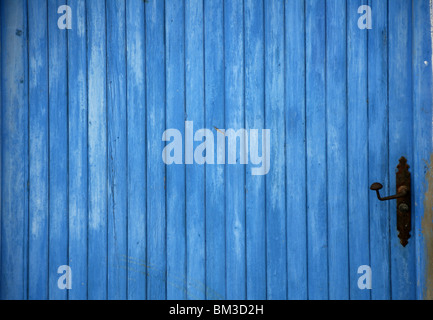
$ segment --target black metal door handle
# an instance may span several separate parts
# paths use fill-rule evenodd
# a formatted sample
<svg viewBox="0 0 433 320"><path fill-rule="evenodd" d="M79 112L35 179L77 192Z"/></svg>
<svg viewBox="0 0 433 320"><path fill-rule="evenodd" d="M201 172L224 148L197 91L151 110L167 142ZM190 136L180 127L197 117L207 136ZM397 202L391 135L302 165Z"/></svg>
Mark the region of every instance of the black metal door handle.
<svg viewBox="0 0 433 320"><path fill-rule="evenodd" d="M379 190L380 190L383 188L382 184L378 183L373 183L370 188L371 190L376 191L377 196L380 201L386 201L395 199L402 198L407 196L409 192L409 188L407 186L403 186L399 187L398 193L395 195L381 198Z"/></svg>
<svg viewBox="0 0 433 320"><path fill-rule="evenodd" d="M410 238L411 224L411 177L406 158L401 157L397 167L398 171L396 173L396 186L397 194L382 198L379 191L384 187L379 183L373 183L370 188L371 190L376 191L377 197L380 201L385 201L397 199L397 229L399 232L400 243L405 247L408 243L408 239Z"/></svg>

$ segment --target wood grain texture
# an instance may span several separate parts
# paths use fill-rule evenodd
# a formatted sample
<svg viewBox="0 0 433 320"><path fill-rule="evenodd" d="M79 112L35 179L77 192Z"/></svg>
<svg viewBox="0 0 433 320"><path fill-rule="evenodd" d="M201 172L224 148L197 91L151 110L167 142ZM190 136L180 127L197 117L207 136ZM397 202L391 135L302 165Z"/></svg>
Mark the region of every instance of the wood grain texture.
<svg viewBox="0 0 433 320"><path fill-rule="evenodd" d="M238 299L354 299L359 300L418 299L431 297L431 216L429 191L432 125L432 81L430 0L325 0L147 0L3 0L0 5L0 134L0 249L0 299L150 299ZM395 194L395 170L400 156L405 156L411 166L414 208L412 238L404 249L397 238L395 202L379 202L369 187L374 181L384 184L383 195ZM251 162L252 129L259 133L258 155L264 156L261 129L271 129L269 174L255 177L251 171L258 166ZM162 152L169 142L162 139L165 129L177 129L182 137L182 164L165 165ZM214 160L201 164L193 161L196 147L213 145ZM371 266L373 289L359 289L359 266ZM67 4L71 9L72 29L58 28L59 6ZM59 289L59 266L71 266L72 290ZM372 29L359 29L360 5L371 6ZM229 141L236 141L236 164L230 164ZM215 141L196 134L199 129L208 129Z"/></svg>

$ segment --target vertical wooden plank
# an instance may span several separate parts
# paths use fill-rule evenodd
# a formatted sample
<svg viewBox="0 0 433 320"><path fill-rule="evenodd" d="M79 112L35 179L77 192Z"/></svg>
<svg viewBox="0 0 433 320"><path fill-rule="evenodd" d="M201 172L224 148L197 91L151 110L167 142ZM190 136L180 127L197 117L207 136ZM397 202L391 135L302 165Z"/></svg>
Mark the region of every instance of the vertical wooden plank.
<svg viewBox="0 0 433 320"><path fill-rule="evenodd" d="M48 298L48 244L49 240L48 233L48 194L49 190L48 181L48 53L47 0L33 1L28 2L29 23L29 123L29 230L29 299L43 300Z"/></svg>
<svg viewBox="0 0 433 320"><path fill-rule="evenodd" d="M142 300L146 298L146 267L142 267L146 260L146 155L146 101L145 78L145 25L144 18L145 3L140 0L127 0L126 4L127 56L127 105L128 143L127 147L128 153L128 265L128 299L135 300Z"/></svg>
<svg viewBox="0 0 433 320"><path fill-rule="evenodd" d="M166 291L167 270L166 263L166 192L165 188L166 174L165 166L162 160L162 153L165 144L162 140L162 134L165 130L166 99L165 94L165 8L164 1L153 0L146 3L146 72L147 126L147 188L148 192L147 203L147 265L148 271L147 298L151 300L159 300L167 298Z"/></svg>
<svg viewBox="0 0 433 320"><path fill-rule="evenodd" d="M271 130L270 153L270 170L266 178L266 227L267 255L267 299L287 299L287 258L286 209L285 197L286 193L285 184L286 180L285 161L285 102L284 98L285 88L284 81L285 77L284 50L284 1L274 0L265 2L265 120L265 127Z"/></svg>
<svg viewBox="0 0 433 320"><path fill-rule="evenodd" d="M305 72L305 0L298 0L285 7L285 52L286 74L285 88L286 106L286 179L287 235L287 256L288 300L304 300L308 298L307 240L306 195L306 129L305 98L306 100Z"/></svg>
<svg viewBox="0 0 433 320"><path fill-rule="evenodd" d="M68 166L68 119L67 76L68 72L67 63L67 30L60 30L57 23L60 16L57 12L59 6L65 3L60 0L48 0L48 7L49 75L49 89L49 299L62 300L67 298L67 290L60 290L57 285L58 277L57 270L59 266L68 264Z"/></svg>
<svg viewBox="0 0 433 320"><path fill-rule="evenodd" d="M326 113L327 137L327 157L328 219L328 251L329 273L329 299L338 300L347 300L349 296L349 268L348 245L348 229L347 176L347 100L346 92L347 88L346 59L346 0L327 0L326 5Z"/></svg>
<svg viewBox="0 0 433 320"><path fill-rule="evenodd" d="M306 6L306 122L307 166L307 199L308 267L308 281L309 299L328 299L328 268L327 245L327 188L326 183L327 179L326 138L326 98L325 59L326 55L325 44L326 7L324 1L307 0Z"/></svg>
<svg viewBox="0 0 433 320"><path fill-rule="evenodd" d="M88 98L88 216L89 221L88 226L88 299L107 299L107 181L107 130L106 119L107 115L106 104L106 53L105 0L92 0L86 2L87 20Z"/></svg>
<svg viewBox="0 0 433 320"><path fill-rule="evenodd" d="M185 210L186 206L185 201L185 165L177 164L172 164L167 167L167 212L167 299L187 299L186 285L187 277L186 272L187 268L186 255L186 221ZM168 0L166 3L166 16L165 20L166 26L166 88L167 100L166 123L167 129L175 129L179 131L185 139L190 138L185 135L185 52L184 43L185 27L184 23L185 5L182 1Z"/></svg>
<svg viewBox="0 0 433 320"><path fill-rule="evenodd" d="M388 68L387 33L388 35L387 20L388 15L387 8L387 1L372 0L368 3L372 9L372 20L374 24L372 29L368 31L368 116L369 138L368 142L369 184L380 181L384 186L383 192L389 194L388 153L388 109L388 88L387 84ZM370 238L372 278L373 288L372 293L372 299L381 300L389 300L391 292L390 274L389 217L388 202L379 202L374 191L369 193L370 223Z"/></svg>
<svg viewBox="0 0 433 320"><path fill-rule="evenodd" d="M264 1L245 0L245 11L245 121L247 130L258 130L258 135L260 138L265 125L264 102L264 6ZM246 224L247 294L247 299L254 300L262 300L266 299L266 228L265 205L265 176L253 176L251 173L253 168L257 166L250 163L246 169Z"/></svg>
<svg viewBox="0 0 433 320"><path fill-rule="evenodd" d="M2 121L0 118L0 251L2 248L2 193L3 161L3 142L2 144L3 136L2 125ZM2 68L2 36L3 32L0 31L0 115L3 119L2 96L2 81L3 77ZM2 274L2 255L0 252L0 274ZM0 275L0 298L2 297L1 290L2 287L1 284L2 277ZM0 17L2 17L2 12L3 8L0 3ZM2 26L0 21L0 27Z"/></svg>
<svg viewBox="0 0 433 320"><path fill-rule="evenodd" d="M412 21L412 2L403 0L389 1L389 75L389 157L390 193L395 194L395 173L400 157L404 156L411 167L410 171L413 172L413 112L412 89L412 35L411 31ZM401 246L396 227L396 201L389 203L390 214L391 262L392 300L414 299L416 295L415 247L414 235L411 231L412 238L406 247Z"/></svg>
<svg viewBox="0 0 433 320"><path fill-rule="evenodd" d="M368 117L367 94L367 29L361 29L357 26L360 15L356 13L363 2L357 0L348 2L347 12L348 22L347 48L348 96L348 134L348 184L349 226L349 255L350 277L350 298L356 300L370 299L370 290L361 290L358 286L358 268L363 265L370 266L369 245L369 218L368 201L369 197L368 170Z"/></svg>
<svg viewBox="0 0 433 320"><path fill-rule="evenodd" d="M227 164L226 169L226 257L226 289L227 299L241 300L246 298L245 236L245 166L238 164ZM232 129L236 132L244 127L245 122L244 111L244 35L243 12L243 0L224 2L225 72L225 115L226 137L228 129ZM239 154L236 149L236 158L246 151L239 148ZM226 153L231 153L228 145ZM244 138L241 133L240 139Z"/></svg>
<svg viewBox="0 0 433 320"><path fill-rule="evenodd" d="M127 298L127 272L125 259L128 250L127 235L127 141L126 83L126 45L125 12L125 0L107 1L106 8L107 30L107 53L107 115L108 143L108 298L116 300Z"/></svg>
<svg viewBox="0 0 433 320"><path fill-rule="evenodd" d="M206 287L206 298L211 300L222 299L226 298L226 287L225 268L226 260L225 249L226 245L225 232L225 164L216 164L214 165L206 165L206 201ZM205 102L206 128L225 128L225 95L224 86L225 82L224 59L224 5L222 0L204 0L205 48ZM216 130L213 132L216 137L220 133Z"/></svg>
<svg viewBox="0 0 433 320"><path fill-rule="evenodd" d="M28 195L27 191L28 175L28 117L27 48L26 1L1 1L1 16L2 50L1 54L2 74L2 113L1 117L2 123L2 194L1 199L2 203L1 258L2 268L0 288L0 299L27 299L27 259L26 250L27 244Z"/></svg>
<svg viewBox="0 0 433 320"><path fill-rule="evenodd" d="M187 258L187 291L189 299L204 299L206 295L205 284L205 189L205 170L204 165L195 162L191 165L187 165L186 170L186 210ZM194 130L199 130L205 127L204 93L204 57L203 0L192 0L185 3L185 65L186 69L185 73L186 81L186 119L194 123ZM193 141L197 138L192 136L192 132L186 130L184 139ZM200 137L193 145L201 144L204 138Z"/></svg>
<svg viewBox="0 0 433 320"><path fill-rule="evenodd" d="M416 293L416 299L431 299L431 287L427 292L427 276L432 272L428 270L428 264L429 258L426 254L426 247L429 246L427 234L431 236L431 215L426 214L433 209L427 207L428 203L425 198L428 186L425 180L428 171L429 161L433 150L432 145L432 62L431 13L431 3L428 1L413 1L413 19L412 23L413 45L413 57L412 61L413 75L414 141L414 160L412 168L413 182L412 189L416 206L411 210L415 210L413 229L415 233L412 238L416 241L417 288ZM430 161L430 169L432 164Z"/></svg>
<svg viewBox="0 0 433 320"><path fill-rule="evenodd" d="M68 31L68 73L69 123L68 127L69 147L69 264L72 270L73 286L68 297L73 300L80 300L87 299L87 229L88 215L87 206L88 200L87 177L87 116L88 112L87 103L87 91L86 30L86 0L69 0L68 4L73 9L72 22L72 29Z"/></svg>

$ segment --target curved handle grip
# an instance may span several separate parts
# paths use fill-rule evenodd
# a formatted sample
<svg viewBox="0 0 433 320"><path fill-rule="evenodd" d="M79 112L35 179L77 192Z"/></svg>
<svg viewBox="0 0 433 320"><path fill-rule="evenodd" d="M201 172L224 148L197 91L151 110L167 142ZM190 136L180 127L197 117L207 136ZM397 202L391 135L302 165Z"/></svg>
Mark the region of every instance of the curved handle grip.
<svg viewBox="0 0 433 320"><path fill-rule="evenodd" d="M371 190L376 191L377 196L380 201L386 201L395 199L402 198L407 196L409 192L409 188L406 186L402 186L396 191L399 192L395 195L382 198L379 191L380 190L383 188L382 184L378 183L373 183L370 188Z"/></svg>

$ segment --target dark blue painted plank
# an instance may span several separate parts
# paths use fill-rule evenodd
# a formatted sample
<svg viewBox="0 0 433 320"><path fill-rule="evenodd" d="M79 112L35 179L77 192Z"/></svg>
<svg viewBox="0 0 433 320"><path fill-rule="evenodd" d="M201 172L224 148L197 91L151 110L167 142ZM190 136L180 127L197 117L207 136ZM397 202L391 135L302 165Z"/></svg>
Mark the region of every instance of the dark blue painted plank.
<svg viewBox="0 0 433 320"><path fill-rule="evenodd" d="M225 272L226 258L225 251L226 245L225 232L226 228L225 221L225 165L221 164L216 164L212 165L206 165L206 201L206 287L206 298L211 300L224 299L226 296L226 283ZM225 119L224 86L225 82L224 61L224 5L222 0L204 0L205 58L205 102L206 128L225 128ZM214 136L222 135L219 131L213 130Z"/></svg>
<svg viewBox="0 0 433 320"><path fill-rule="evenodd" d="M204 165L194 160L194 164L186 166L186 213L187 257L187 287L188 299L204 299L206 296L205 281L205 169ZM185 62L186 71L185 75L186 83L186 119L194 123L194 132L205 127L204 90L204 53L203 0L193 0L185 2ZM194 139L193 147L197 147L205 138L198 136L192 136L192 132L185 131L185 139Z"/></svg>
<svg viewBox="0 0 433 320"><path fill-rule="evenodd" d="M388 152L384 152L388 149L388 87L387 83L388 71L388 65L387 36L388 32L387 17L387 1L373 0L369 4L372 9L372 20L374 24L373 29L368 31L368 114L369 138L368 142L369 166L369 184L380 181L384 186L383 192L389 194L389 176L393 171L388 172ZM388 202L379 202L374 192L370 192L369 198L370 220L370 242L372 277L373 289L371 293L372 299L381 300L390 300L391 290L390 276L389 217Z"/></svg>
<svg viewBox="0 0 433 320"><path fill-rule="evenodd" d="M2 74L1 78L2 86L2 113L1 117L2 125L2 176L1 199L2 203L1 258L2 268L0 288L0 299L27 299L27 237L28 205L27 201L28 165L28 119L27 48L26 1L1 1L1 37L2 41L1 64Z"/></svg>
<svg viewBox="0 0 433 320"><path fill-rule="evenodd" d="M166 109L165 86L165 36L164 32L165 6L163 1L155 0L146 3L146 87L147 111L147 188L148 192L147 203L147 260L146 265L148 274L147 291L148 299L153 300L166 299L167 264L166 249L166 170L162 158L162 154L165 143L162 139L162 134L165 130Z"/></svg>
<svg viewBox="0 0 433 320"><path fill-rule="evenodd" d="M346 0L327 0L326 5L326 84L326 119L327 141L327 159L328 229L329 299L338 300L344 300L349 298L349 276L348 237L348 223L347 180L348 176L347 167L347 99L346 92L347 88L346 65Z"/></svg>
<svg viewBox="0 0 433 320"><path fill-rule="evenodd" d="M126 43L125 0L107 1L106 8L107 30L107 73L107 109L108 147L108 298L116 300L127 298L127 273L125 257L128 251L127 234L127 125L126 98L126 61L125 57Z"/></svg>
<svg viewBox="0 0 433 320"><path fill-rule="evenodd" d="M425 249L429 244L427 239L431 239L432 233L431 225L432 221L431 212L432 208L428 206L427 188L431 189L431 185L427 186L426 178L431 178L432 171L428 177L428 172L432 165L432 122L432 52L431 23L431 9L428 1L415 1L413 4L413 57L412 62L413 78L414 138L414 160L412 168L412 192L414 192L415 210L413 217L413 234L412 241L416 241L417 271L417 276L416 299L431 299L431 292L432 288L429 288L430 296L427 291L427 286L432 283L427 283L428 262Z"/></svg>
<svg viewBox="0 0 433 320"><path fill-rule="evenodd" d="M89 216L88 229L88 299L107 299L107 294L107 191L107 127L106 120L107 116L106 101L106 56L105 17L105 0L95 1L86 1L87 17L87 28L88 94L88 212Z"/></svg>
<svg viewBox="0 0 433 320"><path fill-rule="evenodd" d="M68 3L74 11L72 18L72 30L68 31L68 99L69 106L68 111L69 125L68 123L69 151L69 264L72 274L72 289L69 293L69 299L76 300L87 299L87 237L88 215L87 206L88 202L87 173L87 129L88 113L87 86L86 15L85 0L70 0Z"/></svg>
<svg viewBox="0 0 433 320"><path fill-rule="evenodd" d="M307 260L307 228L306 205L306 129L305 100L306 96L305 79L305 0L298 0L285 7L285 40L286 86L285 90L286 98L286 175L287 239L287 257L288 299L293 300L308 299Z"/></svg>
<svg viewBox="0 0 433 320"><path fill-rule="evenodd" d="M285 106L284 95L285 91L284 78L285 67L284 60L284 1L272 0L264 3L265 42L265 127L271 130L270 151L271 155L270 162L270 170L266 178L266 227L267 255L267 298L280 300L287 298L287 259L286 208L285 197L286 193L285 184L286 177L285 162Z"/></svg>
<svg viewBox="0 0 433 320"><path fill-rule="evenodd" d="M401 0L389 1L389 61L388 65L389 77L389 159L390 193L395 194L395 171L400 157L405 156L409 164L413 168L413 119L412 80L412 34L411 30L412 20L412 2ZM396 201L389 204L390 211L391 263L392 300L411 299L416 298L415 249L415 242L412 237L405 249L400 243L396 226Z"/></svg>
<svg viewBox="0 0 433 320"><path fill-rule="evenodd" d="M67 124L68 120L67 75L67 35L66 30L60 30L57 23L59 16L57 12L58 7L65 2L58 0L48 0L48 7L49 75L48 87L49 85L49 299L62 300L67 298L67 291L58 289L58 280L59 276L57 273L58 267L64 265L68 265L68 166L68 137Z"/></svg>
<svg viewBox="0 0 433 320"><path fill-rule="evenodd" d="M40 300L48 298L48 245L49 241L48 232L48 217L49 212L48 195L49 186L48 181L48 53L47 0L33 1L28 3L29 21L29 188L29 262L29 299L35 299Z"/></svg>
<svg viewBox="0 0 433 320"><path fill-rule="evenodd" d="M264 105L264 12L263 1L246 0L244 4L245 26L245 119L246 129L249 130L251 139L251 130L257 130L258 137L262 137L262 130L265 124ZM247 278L247 299L255 300L266 299L266 238L265 195L265 176L252 176L252 168L258 167L250 162L246 169L246 248L247 270L246 274ZM258 150L263 155L264 150Z"/></svg>
<svg viewBox="0 0 433 320"><path fill-rule="evenodd" d="M308 267L308 285L309 299L328 299L328 260L327 255L328 251L327 232L327 190L326 186L327 176L326 169L327 165L326 152L326 112L325 59L326 55L325 44L325 2L309 0L306 3L306 88L307 95L306 100L306 133L307 155L307 199Z"/></svg>
<svg viewBox="0 0 433 320"><path fill-rule="evenodd" d="M127 147L128 151L128 243L128 299L135 300L141 300L146 298L147 271L145 266L146 256L146 169L146 102L145 79L145 27L144 18L145 3L140 0L126 1L127 47L126 53L127 61L127 103L128 143Z"/></svg>
<svg viewBox="0 0 433 320"><path fill-rule="evenodd" d="M187 294L186 283L187 279L186 270L187 270L186 253L186 235L185 194L186 190L185 181L185 165L177 164L167 166L167 276L167 299L187 299ZM165 20L166 40L166 93L167 97L166 118L166 125L168 129L175 129L179 130L185 139L190 138L185 135L185 43L184 35L186 34L184 21L185 15L185 6L183 2L174 0L166 1L166 16Z"/></svg>
<svg viewBox="0 0 433 320"><path fill-rule="evenodd" d="M236 153L237 165L228 164L226 168L226 193L225 197L226 209L226 288L227 299L241 300L246 298L246 292L245 237L245 166L239 164L240 156L243 152L241 145ZM226 136L229 129L236 131L243 128L245 123L244 111L244 44L243 1L225 1L224 5L225 73L225 116ZM245 138L241 136L239 140ZM228 147L226 157L229 152Z"/></svg>

